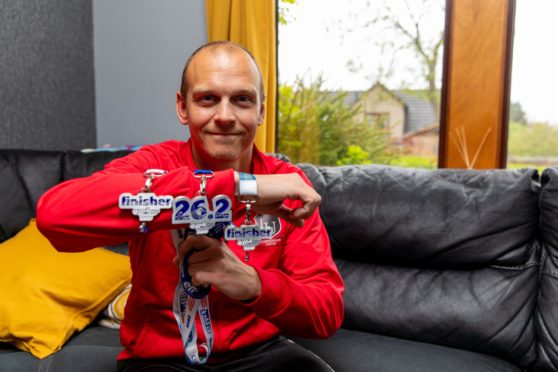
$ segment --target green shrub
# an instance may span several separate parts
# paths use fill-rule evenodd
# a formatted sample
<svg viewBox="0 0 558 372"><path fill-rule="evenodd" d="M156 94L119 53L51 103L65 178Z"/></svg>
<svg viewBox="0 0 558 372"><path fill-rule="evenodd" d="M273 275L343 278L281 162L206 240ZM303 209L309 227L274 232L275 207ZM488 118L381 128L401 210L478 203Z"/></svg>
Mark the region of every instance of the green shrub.
<svg viewBox="0 0 558 372"><path fill-rule="evenodd" d="M391 165L413 168L422 168L433 169L437 168L437 158L408 155L409 156L399 156L392 159L389 163Z"/></svg>

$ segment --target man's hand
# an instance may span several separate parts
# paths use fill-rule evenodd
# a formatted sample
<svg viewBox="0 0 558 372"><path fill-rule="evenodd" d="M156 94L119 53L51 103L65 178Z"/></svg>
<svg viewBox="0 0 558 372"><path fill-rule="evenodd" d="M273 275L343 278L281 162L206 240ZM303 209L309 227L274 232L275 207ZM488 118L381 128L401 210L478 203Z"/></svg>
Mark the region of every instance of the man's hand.
<svg viewBox="0 0 558 372"><path fill-rule="evenodd" d="M277 216L296 226L300 227L304 224L304 220L309 218L321 202L321 196L311 187L296 173L290 174L255 175L257 183L259 200L253 205L256 211ZM284 199L300 200L303 204L301 208L291 209L283 204Z"/></svg>
<svg viewBox="0 0 558 372"><path fill-rule="evenodd" d="M222 293L230 298L242 301L251 299L259 296L261 289L261 283L258 275L255 269L241 261L226 245L223 241L215 239L202 235L190 235L179 245L178 256L174 258L174 263L182 262L185 254L194 249L194 253L189 257L187 270L192 279L192 284L199 286L213 285Z"/></svg>

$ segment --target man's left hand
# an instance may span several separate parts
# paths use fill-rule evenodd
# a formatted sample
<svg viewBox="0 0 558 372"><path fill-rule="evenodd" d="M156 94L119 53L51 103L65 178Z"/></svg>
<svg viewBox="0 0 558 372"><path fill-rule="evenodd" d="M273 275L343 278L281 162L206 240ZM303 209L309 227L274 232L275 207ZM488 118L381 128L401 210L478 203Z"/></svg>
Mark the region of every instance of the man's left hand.
<svg viewBox="0 0 558 372"><path fill-rule="evenodd" d="M260 295L261 289L261 283L258 275L255 269L251 266L244 263L233 253L223 241L215 239L202 235L190 235L179 245L178 254L174 261L175 265L182 261L188 251L195 250L188 260L188 272L192 279L192 284L199 286L213 285L223 294L233 299L243 301L252 299Z"/></svg>

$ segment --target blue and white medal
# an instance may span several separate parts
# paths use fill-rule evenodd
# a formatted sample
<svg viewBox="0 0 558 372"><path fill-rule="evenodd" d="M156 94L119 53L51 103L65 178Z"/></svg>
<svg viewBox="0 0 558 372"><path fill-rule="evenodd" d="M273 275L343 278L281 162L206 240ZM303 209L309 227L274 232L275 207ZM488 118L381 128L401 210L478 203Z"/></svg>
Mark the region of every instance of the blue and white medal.
<svg viewBox="0 0 558 372"><path fill-rule="evenodd" d="M251 201L243 201L246 207L246 218L244 222L241 226L229 225L225 230L224 239L230 241L235 240L239 246L241 246L245 254L244 260L249 261L249 253L254 250L261 240L271 238L274 230L270 227L262 227L252 222L251 215Z"/></svg>
<svg viewBox="0 0 558 372"><path fill-rule="evenodd" d="M172 219L172 224L189 224L192 229L196 231L196 234L206 234L218 223L229 223L232 219L232 214L231 210L232 204L230 198L225 195L217 195L212 200L212 209L209 208L209 203L206 193L207 179L213 178L213 172L206 170L196 170L193 176L200 179L200 190L197 196L192 199L182 196L176 197L173 202L172 207L173 208Z"/></svg>
<svg viewBox="0 0 558 372"><path fill-rule="evenodd" d="M124 193L120 194L119 199L119 208L125 210L132 210L132 214L138 216L140 222L139 231L146 234L148 230L146 222L152 221L154 217L158 215L161 211L161 209L168 209L172 208L173 197L169 195L158 196L150 191L154 179L162 176L167 173L166 171L157 169L149 169L144 174L146 181L144 186L138 194Z"/></svg>

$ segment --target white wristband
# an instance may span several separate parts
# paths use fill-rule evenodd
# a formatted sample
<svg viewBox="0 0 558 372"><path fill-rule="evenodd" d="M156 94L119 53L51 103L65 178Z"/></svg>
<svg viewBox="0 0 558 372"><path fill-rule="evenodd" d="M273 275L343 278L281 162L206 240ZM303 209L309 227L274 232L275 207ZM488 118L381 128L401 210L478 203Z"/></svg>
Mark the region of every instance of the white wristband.
<svg viewBox="0 0 558 372"><path fill-rule="evenodd" d="M249 196L258 196L257 183L256 178L253 174L238 172L239 178L238 192L240 197Z"/></svg>

